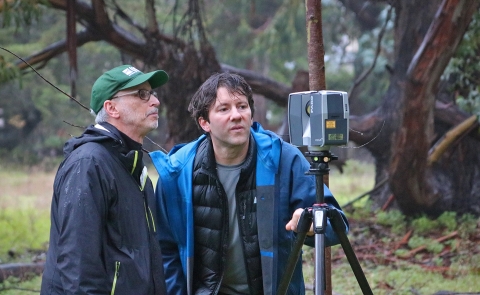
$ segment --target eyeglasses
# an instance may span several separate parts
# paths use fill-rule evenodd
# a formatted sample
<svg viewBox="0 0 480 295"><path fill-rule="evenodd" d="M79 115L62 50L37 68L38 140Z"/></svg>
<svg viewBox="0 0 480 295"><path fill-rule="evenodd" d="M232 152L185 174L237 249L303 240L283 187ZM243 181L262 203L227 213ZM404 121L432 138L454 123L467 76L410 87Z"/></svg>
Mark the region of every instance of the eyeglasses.
<svg viewBox="0 0 480 295"><path fill-rule="evenodd" d="M113 96L112 99L115 98L136 94L141 100L145 101L149 101L151 95L156 96L154 97L158 98L158 96L156 92L152 90L141 89L139 90L133 91L128 93L120 94L122 95Z"/></svg>

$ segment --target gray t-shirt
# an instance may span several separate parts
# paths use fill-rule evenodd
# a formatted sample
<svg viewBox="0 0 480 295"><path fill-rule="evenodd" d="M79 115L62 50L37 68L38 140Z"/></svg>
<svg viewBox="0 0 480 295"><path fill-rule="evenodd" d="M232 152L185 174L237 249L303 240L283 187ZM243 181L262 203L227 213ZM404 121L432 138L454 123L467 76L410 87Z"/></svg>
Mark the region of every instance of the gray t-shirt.
<svg viewBox="0 0 480 295"><path fill-rule="evenodd" d="M217 172L219 179L223 186L227 196L229 212L229 244L226 257L224 274L221 287L220 288L220 292L226 294L249 294L244 255L239 229L236 206L235 191L240 174L240 168L241 164L232 166L225 166L217 163Z"/></svg>

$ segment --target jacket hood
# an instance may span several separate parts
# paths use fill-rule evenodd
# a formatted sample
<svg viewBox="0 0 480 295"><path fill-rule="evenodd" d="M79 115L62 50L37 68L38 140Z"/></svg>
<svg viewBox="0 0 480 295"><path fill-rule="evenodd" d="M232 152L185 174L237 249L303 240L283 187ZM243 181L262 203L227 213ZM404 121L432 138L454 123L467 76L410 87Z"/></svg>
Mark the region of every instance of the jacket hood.
<svg viewBox="0 0 480 295"><path fill-rule="evenodd" d="M274 133L268 130L264 130L258 122L254 122L252 126L252 134L257 144L257 152L259 160L262 161L266 168L277 174L279 168L279 164L282 147L282 140Z"/></svg>
<svg viewBox="0 0 480 295"><path fill-rule="evenodd" d="M96 142L101 143L109 141L117 142L122 145L122 139L115 128L111 125L107 123L100 123L102 124L91 125L87 128L81 136L72 138L66 142L63 149L65 158L66 158L76 149L84 144L91 142Z"/></svg>

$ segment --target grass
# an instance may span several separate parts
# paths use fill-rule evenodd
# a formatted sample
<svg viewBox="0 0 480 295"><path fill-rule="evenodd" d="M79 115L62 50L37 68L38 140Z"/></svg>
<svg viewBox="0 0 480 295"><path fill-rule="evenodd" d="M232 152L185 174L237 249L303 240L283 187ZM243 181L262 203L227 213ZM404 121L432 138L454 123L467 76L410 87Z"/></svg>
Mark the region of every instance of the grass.
<svg viewBox="0 0 480 295"><path fill-rule="evenodd" d="M480 291L480 239L479 220L471 216L457 216L453 213L447 212L436 220L431 220L425 217L409 220L398 211L380 212L370 212L364 208L368 201L364 198L354 206L355 211L346 213L351 223L351 231L348 236L371 288L374 294L404 294L427 295L443 290L468 293ZM31 262L38 254L46 249L50 224L49 215L54 173L33 169L24 170L16 169L1 169L0 174L0 239L0 262ZM374 165L348 160L342 174L333 166L329 176L329 185L340 204L345 204L374 186ZM332 248L332 283L334 294L350 295L363 294L340 245ZM20 282L13 277L0 285L1 295L29 294L40 289L41 277L35 277L31 280ZM312 248L304 247L304 272L306 283L312 285L314 280L313 252ZM429 245L425 249L408 259L399 258L423 244ZM455 237L442 243L434 240L453 231L459 232ZM411 228L416 228L408 242L395 249ZM153 167L148 170L154 183L158 177ZM314 294L311 290L306 294Z"/></svg>
<svg viewBox="0 0 480 295"><path fill-rule="evenodd" d="M49 215L53 178L53 174L39 171L33 171L5 169L0 172L0 187L2 188L0 192L0 239L2 242L0 245L0 263L7 263L13 261L31 262L31 258L28 254L44 251L48 242L49 229L50 225Z"/></svg>
<svg viewBox="0 0 480 295"><path fill-rule="evenodd" d="M372 189L375 185L374 181L375 169L373 165L368 163L351 160L347 160L342 173L333 165L330 166L331 170L329 174L329 187L339 204L342 205L354 200L359 195ZM366 198L356 204L357 207L365 204Z"/></svg>
<svg viewBox="0 0 480 295"><path fill-rule="evenodd" d="M370 287L374 294L406 294L425 295L444 290L461 293L480 292L480 247L477 242L480 237L480 220L471 216L457 216L452 212L446 212L434 221L424 216L410 220L395 210L387 212L370 212L367 197L354 204L354 212L345 212L350 221L351 231L348 236ZM329 186L340 205L348 203L374 187L374 165L348 160L342 174L333 166L329 176ZM331 248L332 266L331 280L334 294L351 295L362 294L362 291L341 246L337 245ZM303 250L304 254L304 275L307 286L313 286L315 277L314 262L314 249L305 246ZM425 250L421 251L410 259L403 259L399 256L421 246L425 246ZM411 229L414 229L412 237L396 251L393 250ZM442 242L435 241L435 239L458 231L457 236L453 239ZM314 294L312 290L307 290L307 294Z"/></svg>
<svg viewBox="0 0 480 295"><path fill-rule="evenodd" d="M435 272L426 272L421 266L414 266L407 264L398 264L393 267L389 266L382 266L362 267L365 275L374 294L406 294L433 294L439 291L444 290L466 293L477 292L480 288L479 275L472 273L452 278L445 277L444 274ZM361 290L357 282L349 265L344 263L333 271L332 280L333 289L336 293L345 295L352 294L362 294Z"/></svg>
<svg viewBox="0 0 480 295"><path fill-rule="evenodd" d="M0 284L0 293L3 295L27 295L38 294L40 293L41 277L39 276L35 276L29 280L21 281L17 279L11 277L6 281Z"/></svg>

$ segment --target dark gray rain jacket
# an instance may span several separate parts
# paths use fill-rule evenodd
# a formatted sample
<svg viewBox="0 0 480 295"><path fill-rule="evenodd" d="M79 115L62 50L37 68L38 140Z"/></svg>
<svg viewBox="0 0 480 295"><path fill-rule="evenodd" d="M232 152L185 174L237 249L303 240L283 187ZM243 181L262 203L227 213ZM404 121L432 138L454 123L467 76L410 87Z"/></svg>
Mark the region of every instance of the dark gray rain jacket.
<svg viewBox="0 0 480 295"><path fill-rule="evenodd" d="M157 242L151 238L156 230L153 212L155 208L153 186L144 169L141 150L129 150L126 146L123 138L118 129L107 123L101 125L91 126L79 137L69 140L64 147L65 159L61 164L55 177L51 213L51 226L49 247L42 281L41 294L166 294L161 253Z"/></svg>

